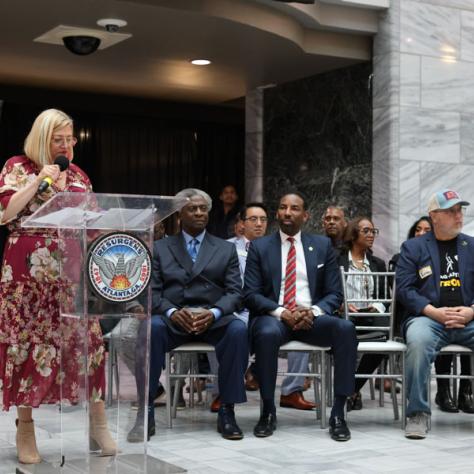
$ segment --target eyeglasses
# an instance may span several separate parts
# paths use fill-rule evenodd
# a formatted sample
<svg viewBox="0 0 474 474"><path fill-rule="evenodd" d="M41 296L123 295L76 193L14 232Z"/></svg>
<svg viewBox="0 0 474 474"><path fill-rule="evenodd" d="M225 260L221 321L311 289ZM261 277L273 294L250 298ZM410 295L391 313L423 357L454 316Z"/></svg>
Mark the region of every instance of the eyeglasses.
<svg viewBox="0 0 474 474"><path fill-rule="evenodd" d="M51 141L54 145L59 147L63 144L68 147L73 146L77 143L77 138L75 137L71 137L53 136L51 140Z"/></svg>
<svg viewBox="0 0 474 474"><path fill-rule="evenodd" d="M269 220L268 219L267 217L253 216L252 216L244 219L245 220L247 220L253 223L257 223L257 222L259 219L261 223L265 223Z"/></svg>
<svg viewBox="0 0 474 474"><path fill-rule="evenodd" d="M360 231L359 232L365 235L372 234L375 236L378 236L379 234L379 229L377 228L372 228L366 227L358 230Z"/></svg>

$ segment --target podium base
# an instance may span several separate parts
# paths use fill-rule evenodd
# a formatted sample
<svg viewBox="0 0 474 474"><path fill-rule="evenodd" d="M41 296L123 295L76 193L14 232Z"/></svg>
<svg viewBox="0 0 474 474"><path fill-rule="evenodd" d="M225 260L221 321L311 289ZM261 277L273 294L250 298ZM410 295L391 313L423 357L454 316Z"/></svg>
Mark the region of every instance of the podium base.
<svg viewBox="0 0 474 474"><path fill-rule="evenodd" d="M155 473L166 474L184 473L186 470L174 465L160 460L150 456L146 456L138 454L130 454L114 457L102 457L92 456L88 459L74 460L66 461L63 466L55 465L51 463L43 462L39 464L29 465L18 465L16 468L16 474L76 474L80 473L97 474L140 474L144 473L149 474Z"/></svg>

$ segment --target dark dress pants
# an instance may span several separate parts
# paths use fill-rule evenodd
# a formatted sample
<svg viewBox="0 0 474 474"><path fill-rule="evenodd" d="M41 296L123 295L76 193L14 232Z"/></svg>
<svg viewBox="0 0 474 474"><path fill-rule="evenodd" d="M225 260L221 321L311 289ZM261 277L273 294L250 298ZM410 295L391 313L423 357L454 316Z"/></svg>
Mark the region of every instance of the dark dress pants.
<svg viewBox="0 0 474 474"><path fill-rule="evenodd" d="M158 389L159 380L165 361L165 354L182 344L190 342L204 342L214 346L219 364L218 379L220 397L222 403L242 403L247 400L244 383L244 374L248 364L248 334L246 325L239 319L233 320L226 325L213 329L212 327L201 335L184 335L173 332L160 316L152 316L151 322L150 349L150 364L149 403L152 404ZM137 349L136 379L139 398L142 406L143 399L145 355L138 344ZM139 332L139 341L145 337L147 325L143 324Z"/></svg>
<svg viewBox="0 0 474 474"><path fill-rule="evenodd" d="M269 315L263 315L255 318L251 323L250 327L252 342L252 347L256 355L257 376L260 384L260 391L262 399L266 400L273 399L275 390L278 364L278 354L280 346L292 340L296 340L310 344L321 346L331 346L334 359L334 392L336 396L350 396L354 391L354 377L357 355L357 339L353 322L326 315L315 317L312 329L303 331L293 331L284 323Z"/></svg>

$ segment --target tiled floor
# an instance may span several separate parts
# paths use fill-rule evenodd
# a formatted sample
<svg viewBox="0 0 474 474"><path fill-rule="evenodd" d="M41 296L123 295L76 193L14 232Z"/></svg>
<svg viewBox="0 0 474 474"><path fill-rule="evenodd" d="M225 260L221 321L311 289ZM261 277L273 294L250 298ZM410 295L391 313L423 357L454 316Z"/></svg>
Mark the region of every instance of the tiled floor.
<svg viewBox="0 0 474 474"><path fill-rule="evenodd" d="M348 419L352 433L352 440L345 443L336 443L330 439L326 430L321 430L315 419L314 413L278 408L278 429L272 437L261 439L254 438L252 430L258 416L259 406L258 395L254 392L248 392L249 402L237 408L237 419L246 436L242 441L226 441L215 432L216 416L202 406L178 412L173 430L165 428L164 408L157 409L157 435L152 438L149 444L149 454L187 470L191 473L299 473L310 472L338 474L347 473L379 473L384 472L409 474L434 473L472 473L474 469L473 453L474 439L474 415L442 413L434 407L432 429L427 439L418 441L404 439L399 423L393 420L392 406L387 395L385 407L380 408L377 401L369 400L368 393L364 391L364 410L357 412L351 412ZM44 407L35 413L38 429L39 449L48 460L54 460L59 450L57 411L52 407ZM0 413L0 474L14 473L16 462L14 443L15 439L14 419L16 410ZM122 438L133 422L135 412L127 409L121 418ZM75 419L77 415L72 412L65 415L68 428L80 425ZM121 451L128 452L134 446L121 441Z"/></svg>

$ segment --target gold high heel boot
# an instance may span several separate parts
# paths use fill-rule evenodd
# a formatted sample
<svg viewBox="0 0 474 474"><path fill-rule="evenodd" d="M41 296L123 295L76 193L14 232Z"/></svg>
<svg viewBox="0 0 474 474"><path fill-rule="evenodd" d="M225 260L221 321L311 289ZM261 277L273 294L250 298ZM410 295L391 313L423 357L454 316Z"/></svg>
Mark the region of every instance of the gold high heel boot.
<svg viewBox="0 0 474 474"><path fill-rule="evenodd" d="M42 460L39 454L36 443L34 427L34 420L24 421L18 419L15 421L17 428L16 438L17 454L20 463L27 464L36 464L41 462Z"/></svg>
<svg viewBox="0 0 474 474"><path fill-rule="evenodd" d="M93 451L101 450L101 456L114 456L117 452L117 446L108 429L106 416L103 402L91 403L90 416L90 449Z"/></svg>

